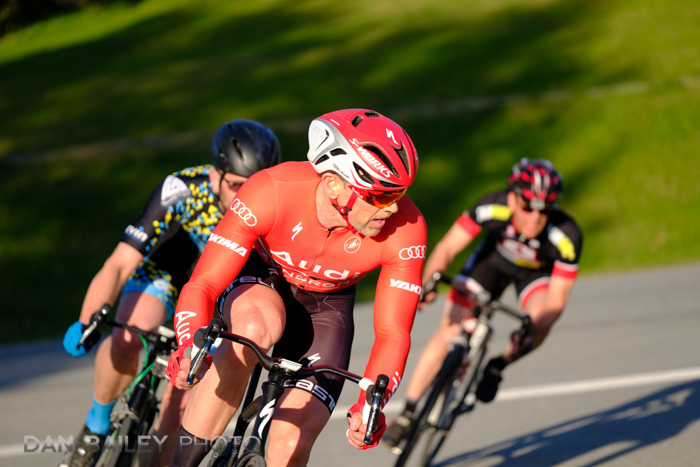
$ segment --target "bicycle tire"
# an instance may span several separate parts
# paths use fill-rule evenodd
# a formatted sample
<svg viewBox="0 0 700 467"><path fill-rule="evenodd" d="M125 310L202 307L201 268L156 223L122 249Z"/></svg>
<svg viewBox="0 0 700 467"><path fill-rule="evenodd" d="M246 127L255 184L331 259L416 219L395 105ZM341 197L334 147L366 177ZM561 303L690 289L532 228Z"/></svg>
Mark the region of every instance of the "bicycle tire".
<svg viewBox="0 0 700 467"><path fill-rule="evenodd" d="M458 384L444 387L442 411L434 429L428 432L422 458L422 465L430 465L437 455L452 427L457 417L464 413L464 404L469 395L474 393L486 355L488 342L486 341L477 349L473 349L470 353L470 364ZM467 402L470 407L467 411L473 407L473 400Z"/></svg>
<svg viewBox="0 0 700 467"><path fill-rule="evenodd" d="M246 453L235 463L235 467L266 467L266 463L265 459L262 455L255 453Z"/></svg>
<svg viewBox="0 0 700 467"><path fill-rule="evenodd" d="M122 458L122 449L123 447L121 441L125 433L128 435L132 429L132 427L134 420L126 416L124 419L113 425L108 434L104 445L102 451L95 464L96 467L116 467L120 465L120 458Z"/></svg>
<svg viewBox="0 0 700 467"><path fill-rule="evenodd" d="M440 400L441 394L445 391L445 387L451 387L452 383L461 363L462 355L462 346L455 346L448 354L445 359L442 366L437 375L424 404L418 414L412 423L404 442L402 450L395 464L395 467L403 467L406 463L416 447L419 443L421 437L428 431L432 429L430 421L431 415L442 412L442 408L436 405Z"/></svg>
<svg viewBox="0 0 700 467"><path fill-rule="evenodd" d="M121 420L113 425L108 434L103 450L96 463L95 467L130 467L138 454L138 442L140 436L148 434L158 411L157 398L150 390L142 386L137 386L135 391L147 391L146 395L135 400L141 400L141 406L136 411L141 414L141 418L134 418L128 415L124 416Z"/></svg>
<svg viewBox="0 0 700 467"><path fill-rule="evenodd" d="M226 442L226 439L220 437L213 444L204 460L198 465L201 467L228 467L236 460L231 458L232 450L231 442Z"/></svg>

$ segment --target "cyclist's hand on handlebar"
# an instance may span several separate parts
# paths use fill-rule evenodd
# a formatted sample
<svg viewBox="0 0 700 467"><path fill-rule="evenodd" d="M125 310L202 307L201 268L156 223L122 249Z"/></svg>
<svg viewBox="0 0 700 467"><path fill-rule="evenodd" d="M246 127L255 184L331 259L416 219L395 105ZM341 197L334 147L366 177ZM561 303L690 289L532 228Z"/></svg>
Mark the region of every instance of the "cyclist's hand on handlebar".
<svg viewBox="0 0 700 467"><path fill-rule="evenodd" d="M428 292L421 296L421 298L419 302L418 303L418 308L419 310L423 310L427 305L431 303L436 299L437 295L435 291L433 290Z"/></svg>
<svg viewBox="0 0 700 467"><path fill-rule="evenodd" d="M205 356L204 363L197 373L195 380L193 384L187 384L187 378L193 356L192 354L193 346L193 339L189 338L179 348L170 355L168 366L166 373L172 384L179 389L186 390L191 389L198 381L202 379L205 373L212 364L212 358L210 354Z"/></svg>
<svg viewBox="0 0 700 467"><path fill-rule="evenodd" d="M513 331L511 335L511 340L513 347L513 357L518 358L528 353L532 350L533 342L533 337L529 328L522 328L519 330Z"/></svg>
<svg viewBox="0 0 700 467"><path fill-rule="evenodd" d="M372 436L372 444L365 444L364 440L367 429L366 419L364 421L363 412L369 412L369 404L362 402L357 402L349 409L347 414L349 426L347 433L348 443L357 450L365 450L377 446L378 443L387 427L384 414L380 413L377 425L377 429Z"/></svg>
<svg viewBox="0 0 700 467"><path fill-rule="evenodd" d="M428 304L429 304L435 300L437 296L436 289L439 278L442 273L441 271L436 271L428 279L424 281L420 298L418 305L418 309L421 310Z"/></svg>
<svg viewBox="0 0 700 467"><path fill-rule="evenodd" d="M75 321L67 330L64 336L63 343L64 349L71 355L78 358L85 356L92 347L99 341L101 336L99 330L95 329L85 341L82 345L78 346L80 340L87 327L88 326L79 321Z"/></svg>

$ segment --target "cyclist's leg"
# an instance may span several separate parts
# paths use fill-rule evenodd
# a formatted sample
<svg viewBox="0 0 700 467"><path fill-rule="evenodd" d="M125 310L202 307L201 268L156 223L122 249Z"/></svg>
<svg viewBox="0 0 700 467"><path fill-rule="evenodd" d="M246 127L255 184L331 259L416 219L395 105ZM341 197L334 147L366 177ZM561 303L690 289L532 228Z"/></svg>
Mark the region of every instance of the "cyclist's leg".
<svg viewBox="0 0 700 467"><path fill-rule="evenodd" d="M313 444L327 423L331 414L324 403L307 391L296 389L287 389L281 399L277 409L270 429L267 458L267 466L307 466ZM344 436L342 432L337 436Z"/></svg>
<svg viewBox="0 0 700 467"><path fill-rule="evenodd" d="M316 366L325 365L345 369L349 368L350 354L354 332L353 311L355 296L355 287L328 294L308 292L292 287L293 297L285 297L287 317L287 327L282 338L275 347L274 355L300 362L303 366ZM271 425L268 447L268 465L306 465L313 445L334 409L342 391L344 380L340 377L328 375L319 375L295 382L286 382L287 389L280 401ZM347 410L346 406L337 410Z"/></svg>
<svg viewBox="0 0 700 467"><path fill-rule="evenodd" d="M522 307L524 299L534 298L533 303L541 303L542 292L546 293L547 286L549 281L549 272L542 270L536 270L518 267L498 255L490 266L503 277L514 282L519 299L519 303ZM476 391L477 398L483 402L489 402L494 399L502 379L501 374L505 367L518 358L530 347L530 342L518 342L516 347L511 340L503 353L490 359L483 370L483 374ZM513 333L512 338L518 335Z"/></svg>
<svg viewBox="0 0 700 467"><path fill-rule="evenodd" d="M139 353L143 346L139 338L129 331L117 329L104 340L97 352L95 366L95 399L100 403L105 403L116 400L119 395L127 388L137 370ZM121 297L116 321L122 321L146 330L155 330L164 321L166 313L165 306L161 300L149 294L140 292L130 292Z"/></svg>
<svg viewBox="0 0 700 467"><path fill-rule="evenodd" d="M407 399L419 400L436 375L442 362L447 354L449 341L458 335L460 331L460 322L471 311L471 305L467 303L468 298L451 289L445 305L439 327L423 350L417 364L407 388L406 395Z"/></svg>
<svg viewBox="0 0 700 467"><path fill-rule="evenodd" d="M222 434L241 403L251 372L258 360L249 349L224 340L213 355L213 364L204 378L191 390L179 430L188 436L200 438L187 445L179 435L173 454L171 464L182 465L184 461L203 458L209 449L199 444L204 440L210 440ZM284 305L279 293L282 281L274 270L270 270L254 251L244 268L219 301L221 315L231 332L247 337L268 351L282 335L286 320Z"/></svg>
<svg viewBox="0 0 700 467"><path fill-rule="evenodd" d="M182 425L187 431L200 438L211 438L221 435L241 402L249 375L257 361L252 351L239 345L234 345L228 341L223 341L213 355L213 364L204 377L192 390L184 413ZM276 291L265 286L248 284L238 288L226 299L227 321L230 332L250 338L264 349L269 350L280 337L284 328L285 320L283 303ZM235 300L233 310L229 305Z"/></svg>
<svg viewBox="0 0 700 467"><path fill-rule="evenodd" d="M100 344L96 354L93 393L93 404L86 417L86 423L79 436L72 462L89 464L96 451L81 449L84 440L89 440L98 437L100 446L110 428L110 415L117 399L126 389L136 372L139 354L142 346L138 338L125 331L117 330ZM166 306L164 301L147 292L147 288L153 289L152 282L156 276L147 257L129 278L124 288L117 313L117 321L130 323L145 329L155 329L164 319L166 312ZM167 294L172 289L166 280L158 288L160 295Z"/></svg>
<svg viewBox="0 0 700 467"><path fill-rule="evenodd" d="M171 275L160 267L152 260L146 257L128 279L122 291L116 315L116 321L133 325L145 330L155 331L164 321L168 312L172 313L174 301L177 295L177 290L171 282ZM143 346L138 336L128 330L116 329L101 344L96 356L95 373L95 400L102 405L114 401L127 388L137 370L139 353Z"/></svg>
<svg viewBox="0 0 700 467"><path fill-rule="evenodd" d="M181 421L183 412L188 400L190 392L177 389L166 380L166 385L161 402L161 408L158 419L148 440L149 443L146 449L143 450L139 459L139 465L159 467L158 466L167 465L175 446L178 431Z"/></svg>
<svg viewBox="0 0 700 467"><path fill-rule="evenodd" d="M568 297L568 292L565 299L560 299L564 293L550 293L552 287L562 287L562 282L552 278L548 275L539 275L521 283L516 282L520 307L531 317L531 333L530 342L512 342L503 354L511 362L517 360L525 354L540 346L561 314Z"/></svg>

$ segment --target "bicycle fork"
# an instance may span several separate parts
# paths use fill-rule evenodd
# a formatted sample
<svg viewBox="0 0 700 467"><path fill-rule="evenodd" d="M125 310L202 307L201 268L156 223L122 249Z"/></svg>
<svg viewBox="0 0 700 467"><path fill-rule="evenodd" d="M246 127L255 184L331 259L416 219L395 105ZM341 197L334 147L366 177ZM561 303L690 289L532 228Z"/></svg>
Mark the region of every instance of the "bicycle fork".
<svg viewBox="0 0 700 467"><path fill-rule="evenodd" d="M238 460L242 462L248 457L258 455L264 457L265 446L270 427L270 424L278 401L284 391L284 377L270 377L268 380L262 383L262 395L245 407L240 416L244 422L240 428L238 422L234 435L243 436L247 426L254 415L255 419L251 434L246 440L242 450L243 456ZM238 456L238 452L234 452L234 458ZM251 385L252 389L256 385ZM240 443L235 444L240 447Z"/></svg>

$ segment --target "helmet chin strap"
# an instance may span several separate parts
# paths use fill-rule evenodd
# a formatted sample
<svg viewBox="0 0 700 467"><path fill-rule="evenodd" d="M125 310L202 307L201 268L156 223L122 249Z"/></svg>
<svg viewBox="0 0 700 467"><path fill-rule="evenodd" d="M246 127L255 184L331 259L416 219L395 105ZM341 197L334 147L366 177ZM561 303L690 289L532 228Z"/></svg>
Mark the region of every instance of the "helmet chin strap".
<svg viewBox="0 0 700 467"><path fill-rule="evenodd" d="M340 214L343 217L352 233L357 233L356 228L352 227L348 219L348 216L358 197L356 193L353 191L346 205L342 207L338 205L337 199L329 198L332 205Z"/></svg>

